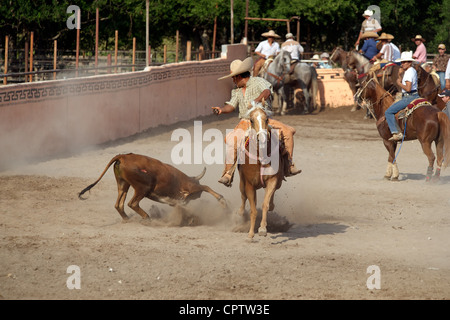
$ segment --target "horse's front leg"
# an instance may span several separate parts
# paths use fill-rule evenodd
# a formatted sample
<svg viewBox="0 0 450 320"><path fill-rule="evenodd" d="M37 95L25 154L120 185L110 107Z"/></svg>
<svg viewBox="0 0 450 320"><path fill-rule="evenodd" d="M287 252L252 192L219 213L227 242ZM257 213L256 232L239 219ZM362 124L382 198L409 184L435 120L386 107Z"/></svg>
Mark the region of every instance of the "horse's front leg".
<svg viewBox="0 0 450 320"><path fill-rule="evenodd" d="M256 201L256 190L251 184L247 183L245 186L245 192L249 202L250 206L250 227L248 235L248 238L251 239L254 237L254 233L257 214Z"/></svg>
<svg viewBox="0 0 450 320"><path fill-rule="evenodd" d="M240 187L241 197L241 205L239 209L238 213L242 218L244 215L245 211L245 207L247 199L245 188L245 182L241 174L239 189Z"/></svg>
<svg viewBox="0 0 450 320"><path fill-rule="evenodd" d="M383 142L385 146L389 153L388 159L388 163L386 171L384 178L388 180L397 181L398 181L399 176L399 172L397 164L397 162L393 163L393 162L395 158L395 153L397 145L397 142L390 141L383 138Z"/></svg>
<svg viewBox="0 0 450 320"><path fill-rule="evenodd" d="M259 229L258 230L258 234L261 236L266 236L267 234L267 212L269 211L271 202L272 202L273 196L276 189L276 185L277 181L274 179L267 183L265 190L265 194L263 203L262 208L262 217Z"/></svg>
<svg viewBox="0 0 450 320"><path fill-rule="evenodd" d="M281 115L286 115L287 111L287 96L286 91L284 85L279 89L279 95L278 93L279 99L279 104L281 111Z"/></svg>

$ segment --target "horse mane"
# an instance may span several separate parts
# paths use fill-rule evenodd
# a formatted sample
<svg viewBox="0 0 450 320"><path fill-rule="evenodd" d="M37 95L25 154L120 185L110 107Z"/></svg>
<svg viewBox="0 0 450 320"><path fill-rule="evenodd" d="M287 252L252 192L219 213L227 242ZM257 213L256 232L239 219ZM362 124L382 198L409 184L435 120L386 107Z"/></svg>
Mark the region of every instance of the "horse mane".
<svg viewBox="0 0 450 320"><path fill-rule="evenodd" d="M269 110L266 110L266 109L263 104L264 103L256 103L246 112L244 116L245 118L249 118L251 113L255 110L258 109L260 109L265 112L268 117L272 116L273 112Z"/></svg>

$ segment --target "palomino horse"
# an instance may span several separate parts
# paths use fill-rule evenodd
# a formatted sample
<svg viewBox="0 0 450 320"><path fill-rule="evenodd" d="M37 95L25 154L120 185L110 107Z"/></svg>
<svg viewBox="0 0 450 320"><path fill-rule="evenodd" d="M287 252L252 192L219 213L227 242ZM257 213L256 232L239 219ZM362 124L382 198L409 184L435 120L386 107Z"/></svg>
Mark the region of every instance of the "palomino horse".
<svg viewBox="0 0 450 320"><path fill-rule="evenodd" d="M240 161L238 168L240 176L240 188L242 203L238 213L242 216L244 216L246 200L250 202L250 228L248 236L251 240L254 237L255 225L257 214L256 201L256 191L264 187L265 193L262 208L262 218L258 233L264 237L267 233L267 212L274 210L274 204L273 200L275 191L281 187L284 178L289 166L288 162L287 155L279 145L279 141L278 137L268 125L268 116L263 107L263 104L258 104L249 109L248 113L251 125L250 135L247 139L242 151L245 157L245 161Z"/></svg>
<svg viewBox="0 0 450 320"><path fill-rule="evenodd" d="M396 116L399 128L404 132L405 140L417 140L421 143L422 149L428 159L428 165L426 177L426 181L432 180L439 180L441 168L447 167L450 161L450 121L446 114L442 112L423 98L424 101L411 109L404 109L408 111L403 121L398 120L399 116L403 111L400 111ZM394 97L380 85L375 78L370 78L362 83L356 97L359 102L365 103L375 116L378 131L383 140L384 145L389 153L387 170L385 175L385 179L398 180L399 174L395 153L397 146L397 141L389 141L391 133L384 115L386 110L394 103ZM437 167L433 178L434 164L436 158L431 147L433 142L435 143L437 159Z"/></svg>
<svg viewBox="0 0 450 320"><path fill-rule="evenodd" d="M291 64L291 58L290 53L284 50L280 52L269 65L263 74L262 77L271 83L275 91L279 96L279 111L283 116L287 111L287 95L289 87L294 89L299 88L302 90L305 97L305 103L304 110L300 110L304 113L308 112L310 113L315 110L315 102L318 90L317 72L314 68L305 63L300 62L296 63L292 72L290 72Z"/></svg>

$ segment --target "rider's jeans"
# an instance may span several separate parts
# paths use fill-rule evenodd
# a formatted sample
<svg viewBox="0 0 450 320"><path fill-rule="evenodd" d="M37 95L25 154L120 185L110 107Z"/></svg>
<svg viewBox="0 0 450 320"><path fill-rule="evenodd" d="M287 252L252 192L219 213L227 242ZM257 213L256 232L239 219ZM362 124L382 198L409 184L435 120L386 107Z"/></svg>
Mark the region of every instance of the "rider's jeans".
<svg viewBox="0 0 450 320"><path fill-rule="evenodd" d="M395 114L406 107L406 106L414 100L420 97L419 96L419 95L416 91L416 93L409 95L404 96L402 99L396 102L389 107L385 112L385 117L391 132L393 134L398 132L397 123L395 118Z"/></svg>

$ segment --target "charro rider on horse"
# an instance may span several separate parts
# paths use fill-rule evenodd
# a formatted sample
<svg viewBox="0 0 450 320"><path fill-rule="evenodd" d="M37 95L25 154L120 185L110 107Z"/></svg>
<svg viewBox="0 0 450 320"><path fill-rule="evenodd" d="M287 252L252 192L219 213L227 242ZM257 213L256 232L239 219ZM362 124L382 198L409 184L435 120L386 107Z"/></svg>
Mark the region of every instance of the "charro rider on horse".
<svg viewBox="0 0 450 320"><path fill-rule="evenodd" d="M254 65L253 70L253 76L258 76L259 71L265 63L268 58L276 56L279 53L280 49L279 43L275 41L275 38L279 39L281 37L272 30L262 34L262 36L267 37L267 40L260 42L256 48L254 53L259 56Z"/></svg>
<svg viewBox="0 0 450 320"><path fill-rule="evenodd" d="M227 152L234 152L233 157L234 162L226 161L223 174L219 182L231 188L237 157L237 148L241 141L235 141L236 136L235 131L238 130L245 132L250 128L250 121L244 117L252 104L264 102L265 110L271 110L271 99L273 92L271 84L266 80L260 77L253 77L249 74L252 68L252 58L250 57L242 61L237 59L230 63L230 74L220 78L218 80L229 78L231 77L236 86L232 91L230 101L227 101L223 107L212 107L213 111L218 114L233 112L239 106L239 115L240 121L233 131L228 134L225 139L227 146ZM290 162L289 175L296 175L302 171L297 169L292 161L293 157L294 142L293 137L295 133L295 129L269 117L269 124L272 128L280 130L280 136L284 144Z"/></svg>

